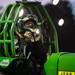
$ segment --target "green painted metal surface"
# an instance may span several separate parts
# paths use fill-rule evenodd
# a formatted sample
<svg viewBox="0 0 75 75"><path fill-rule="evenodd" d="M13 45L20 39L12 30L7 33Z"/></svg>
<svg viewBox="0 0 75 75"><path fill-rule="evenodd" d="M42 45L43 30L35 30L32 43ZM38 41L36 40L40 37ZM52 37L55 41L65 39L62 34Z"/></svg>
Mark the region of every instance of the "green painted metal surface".
<svg viewBox="0 0 75 75"><path fill-rule="evenodd" d="M44 66L46 74L47 75L57 75L58 71L58 65L60 57L61 56L64 54L67 54L63 52L60 53L54 53L50 56L48 56L47 61Z"/></svg>
<svg viewBox="0 0 75 75"><path fill-rule="evenodd" d="M11 57L7 58L9 57L0 57L0 66L3 68L5 68L9 66L14 59L15 61L15 58L9 58Z"/></svg>
<svg viewBox="0 0 75 75"><path fill-rule="evenodd" d="M60 56L58 64L58 70L61 71L62 71L75 72L75 53L68 53L66 54L62 54L64 55Z"/></svg>
<svg viewBox="0 0 75 75"><path fill-rule="evenodd" d="M61 71L66 72L75 72L75 53L71 53L65 52L66 53L62 52L60 53L54 53L50 56L48 56L47 61L44 66L46 74L47 75L58 75L58 71L63 72ZM63 73L63 75L64 75L64 74ZM66 74L65 73L65 75L66 75Z"/></svg>

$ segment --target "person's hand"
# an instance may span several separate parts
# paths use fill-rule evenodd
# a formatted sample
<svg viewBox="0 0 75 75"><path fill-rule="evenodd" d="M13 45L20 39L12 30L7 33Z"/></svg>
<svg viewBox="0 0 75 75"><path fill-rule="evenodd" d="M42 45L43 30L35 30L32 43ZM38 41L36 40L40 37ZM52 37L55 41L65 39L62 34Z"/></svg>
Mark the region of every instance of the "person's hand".
<svg viewBox="0 0 75 75"><path fill-rule="evenodd" d="M33 37L31 32L27 31L24 33L25 42L26 40L27 42L31 41L32 37Z"/></svg>

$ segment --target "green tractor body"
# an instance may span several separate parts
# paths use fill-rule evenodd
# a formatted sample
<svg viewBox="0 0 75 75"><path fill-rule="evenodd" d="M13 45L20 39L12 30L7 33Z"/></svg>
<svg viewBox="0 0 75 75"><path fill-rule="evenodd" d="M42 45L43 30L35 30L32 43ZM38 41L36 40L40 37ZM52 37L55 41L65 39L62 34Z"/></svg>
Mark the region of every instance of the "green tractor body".
<svg viewBox="0 0 75 75"><path fill-rule="evenodd" d="M59 52L58 42L58 38L56 29L52 21L50 16L47 11L46 8L39 3L33 2L16 2L15 4L11 4L7 7L5 11L0 18L0 65L1 69L4 68L2 69L7 69L10 65L10 64L16 60L20 60L25 58L26 57L21 57L17 56L19 57L16 56L16 52L14 44L15 35L14 37L15 27L16 23L19 17L19 16L21 9L27 9L29 14L36 14L38 16L39 20L39 22L44 22L42 21L47 20L48 24L50 27L51 36L50 41L51 39L51 46L50 44L49 49L50 55L48 54L46 62L44 65L45 74L48 75L75 75L75 55L74 53L70 53L64 52L66 53L62 52ZM50 53L54 50L56 52L52 53Z"/></svg>
<svg viewBox="0 0 75 75"><path fill-rule="evenodd" d="M75 53L70 53L64 52L66 53L62 52L60 53L54 53L50 56L48 58L47 62L45 63L45 67L46 75L75 75L75 66L74 68L75 64L74 65L75 61Z"/></svg>

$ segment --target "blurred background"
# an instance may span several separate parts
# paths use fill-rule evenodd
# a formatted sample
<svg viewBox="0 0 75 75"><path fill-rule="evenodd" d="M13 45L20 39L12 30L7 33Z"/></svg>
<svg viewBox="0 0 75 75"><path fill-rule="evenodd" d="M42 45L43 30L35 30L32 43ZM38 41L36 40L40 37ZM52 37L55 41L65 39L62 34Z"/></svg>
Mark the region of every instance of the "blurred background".
<svg viewBox="0 0 75 75"><path fill-rule="evenodd" d="M41 2L41 4L45 6L47 9L55 25L57 29L59 40L59 46L61 51L64 51L75 52L75 0L27 0L30 1L37 1ZM16 1L22 1L20 0L0 0L0 15L1 15L5 8L8 4L13 3Z"/></svg>

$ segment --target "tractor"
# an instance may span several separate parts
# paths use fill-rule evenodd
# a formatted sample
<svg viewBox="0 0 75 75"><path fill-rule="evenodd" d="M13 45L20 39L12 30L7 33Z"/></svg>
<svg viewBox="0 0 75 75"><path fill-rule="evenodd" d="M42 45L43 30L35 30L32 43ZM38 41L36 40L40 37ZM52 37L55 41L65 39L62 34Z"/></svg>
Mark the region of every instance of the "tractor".
<svg viewBox="0 0 75 75"><path fill-rule="evenodd" d="M38 2L30 2L26 1L22 0L24 1L16 1L15 3L8 5L0 18L0 72L1 74L10 75L29 75L75 75L75 54L73 53L65 52L61 52L59 51L58 36L56 28L52 21L51 17L45 7Z"/></svg>

